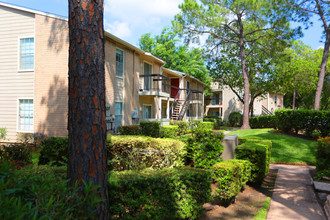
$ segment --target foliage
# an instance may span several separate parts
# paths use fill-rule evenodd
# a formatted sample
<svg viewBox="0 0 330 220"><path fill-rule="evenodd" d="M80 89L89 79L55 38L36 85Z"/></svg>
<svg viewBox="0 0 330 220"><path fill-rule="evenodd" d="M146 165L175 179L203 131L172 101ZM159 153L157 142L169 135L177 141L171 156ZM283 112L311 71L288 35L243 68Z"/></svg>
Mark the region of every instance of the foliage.
<svg viewBox="0 0 330 220"><path fill-rule="evenodd" d="M160 137L160 128L161 123L157 121L141 121L140 124L141 134L146 136L155 137Z"/></svg>
<svg viewBox="0 0 330 220"><path fill-rule="evenodd" d="M118 128L118 132L122 135L139 135L140 133L140 126L138 125L126 125L124 126L119 126Z"/></svg>
<svg viewBox="0 0 330 220"><path fill-rule="evenodd" d="M281 110L276 110L275 115L277 123L277 127L283 132L288 133L294 130L296 134L300 131L305 131L307 136L311 136L314 130L320 131L321 136L325 136L329 135L330 131L330 111L303 110L294 110L285 109Z"/></svg>
<svg viewBox="0 0 330 220"><path fill-rule="evenodd" d="M188 123L190 122L182 121L171 121L170 123L171 125L175 125L178 126L179 131L178 131L180 136L185 134L188 133L188 129L190 124Z"/></svg>
<svg viewBox="0 0 330 220"><path fill-rule="evenodd" d="M241 126L242 124L243 117L241 113L237 111L234 111L230 113L228 118L230 126L235 127Z"/></svg>
<svg viewBox="0 0 330 220"><path fill-rule="evenodd" d="M177 137L179 134L179 126L173 125L169 125L165 126L162 126L160 132L160 137L165 138L170 138Z"/></svg>
<svg viewBox="0 0 330 220"><path fill-rule="evenodd" d="M269 197L267 197L262 205L262 206L254 217L253 220L265 220L267 216L267 213L269 209L271 198Z"/></svg>
<svg viewBox="0 0 330 220"><path fill-rule="evenodd" d="M194 162L194 166L200 168L204 168L209 169L215 164L222 161L221 156L223 150L223 146L221 142L224 136L222 133L216 133L209 129L207 129L203 126L198 126L193 130L193 134L188 138L186 149L187 147L186 163ZM206 123L211 123L209 122L203 122Z"/></svg>
<svg viewBox="0 0 330 220"><path fill-rule="evenodd" d="M205 59L203 55L203 51L199 48L190 48L185 45L180 45L179 40L175 32L174 32L168 28L164 28L161 34L153 37L152 38L150 33L147 33L141 36L139 40L139 45L141 49L151 53L156 56L160 58L166 62L165 67L171 69L183 72L195 77L203 82L207 84L210 82L210 78L205 64Z"/></svg>
<svg viewBox="0 0 330 220"><path fill-rule="evenodd" d="M251 176L251 162L244 160L230 160L215 164L212 168L212 172L213 178L217 184L215 191L215 197L222 200L227 203L234 201L238 194L245 185Z"/></svg>
<svg viewBox="0 0 330 220"><path fill-rule="evenodd" d="M145 170L141 172L129 171L111 173L109 180L109 186L110 210L111 218L116 219L196 219L200 213L202 206L205 202L209 201L211 192L211 175L208 171L192 168L183 168L180 169Z"/></svg>
<svg viewBox="0 0 330 220"><path fill-rule="evenodd" d="M64 217L67 219L90 219L95 217L95 213L92 208L101 200L95 194L96 187L92 187L91 184L84 184L83 190L83 194L79 194L77 188L71 188L67 186L67 181L63 181L63 176L66 176L66 170L62 168L60 169L50 169L44 165L36 168L26 167L19 171L12 169L10 165L6 163L0 163L0 219L60 219Z"/></svg>
<svg viewBox="0 0 330 220"><path fill-rule="evenodd" d="M250 124L251 128L276 128L277 122L276 124L276 119L275 115L261 115L263 116L259 116L251 117L250 120Z"/></svg>
<svg viewBox="0 0 330 220"><path fill-rule="evenodd" d="M222 119L220 117L216 116L205 116L203 119L204 122L212 122L216 123L214 125L214 129L220 129L223 124Z"/></svg>
<svg viewBox="0 0 330 220"><path fill-rule="evenodd" d="M9 162L16 163L18 168L25 165L30 164L32 161L32 151L31 146L30 146L26 144L2 144L4 145L0 145L0 161L2 161L4 160Z"/></svg>
<svg viewBox="0 0 330 220"><path fill-rule="evenodd" d="M161 138L155 138L139 136L111 136L111 143L108 147L108 164L111 170L121 171L124 170L140 170L146 168L159 169L167 167L171 168L174 167L179 167L184 165L183 158L186 153L185 148L185 144L182 142L177 140Z"/></svg>
<svg viewBox="0 0 330 220"><path fill-rule="evenodd" d="M318 140L318 144L316 156L316 169L318 173L322 173L322 175L330 177L330 137L326 136L328 137L320 138Z"/></svg>
<svg viewBox="0 0 330 220"><path fill-rule="evenodd" d="M0 128L0 140L3 139L5 139L7 134L7 129L5 128Z"/></svg>
<svg viewBox="0 0 330 220"><path fill-rule="evenodd" d="M69 139L66 137L52 137L46 139L42 141L41 145L42 147L40 152L39 163L39 164L43 165L47 164L51 165L60 166L66 165L68 161L68 153Z"/></svg>
<svg viewBox="0 0 330 220"><path fill-rule="evenodd" d="M235 158L238 159L247 160L251 162L252 164L252 168L251 177L250 181L256 183L260 183L267 174L269 170L270 160L271 154L272 142L268 140L256 139L245 139L241 141L240 145L236 146L235 151Z"/></svg>

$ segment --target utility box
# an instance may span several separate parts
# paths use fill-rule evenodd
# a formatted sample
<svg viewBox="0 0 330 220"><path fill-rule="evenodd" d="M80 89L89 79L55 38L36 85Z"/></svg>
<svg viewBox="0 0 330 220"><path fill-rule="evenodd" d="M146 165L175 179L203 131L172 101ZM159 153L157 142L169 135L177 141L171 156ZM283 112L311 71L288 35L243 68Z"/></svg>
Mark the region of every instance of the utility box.
<svg viewBox="0 0 330 220"><path fill-rule="evenodd" d="M132 118L134 119L138 119L139 117L138 110L132 110Z"/></svg>
<svg viewBox="0 0 330 220"><path fill-rule="evenodd" d="M222 152L221 158L225 159L223 160L225 161L236 158L235 157L235 149L238 144L238 136L236 135L225 135L224 139L223 139L222 143L224 147L223 154Z"/></svg>

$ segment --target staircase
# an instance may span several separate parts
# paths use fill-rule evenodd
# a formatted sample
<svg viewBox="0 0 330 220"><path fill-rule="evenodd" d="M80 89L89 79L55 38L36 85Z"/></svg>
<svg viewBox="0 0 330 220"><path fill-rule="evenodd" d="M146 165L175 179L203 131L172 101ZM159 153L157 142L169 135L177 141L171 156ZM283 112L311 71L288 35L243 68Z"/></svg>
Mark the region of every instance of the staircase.
<svg viewBox="0 0 330 220"><path fill-rule="evenodd" d="M174 110L173 111L171 118L171 120L177 121L179 119L180 111L182 105L182 101L178 101L178 102Z"/></svg>
<svg viewBox="0 0 330 220"><path fill-rule="evenodd" d="M174 99L174 100L170 109L171 116L171 120L176 121L181 121L184 117L185 114L190 104L191 94L192 93L191 90L188 90L186 97L187 98L183 101L179 100L181 90L179 90L177 94Z"/></svg>
<svg viewBox="0 0 330 220"><path fill-rule="evenodd" d="M272 115L273 113L266 108L266 107L262 105L262 115Z"/></svg>

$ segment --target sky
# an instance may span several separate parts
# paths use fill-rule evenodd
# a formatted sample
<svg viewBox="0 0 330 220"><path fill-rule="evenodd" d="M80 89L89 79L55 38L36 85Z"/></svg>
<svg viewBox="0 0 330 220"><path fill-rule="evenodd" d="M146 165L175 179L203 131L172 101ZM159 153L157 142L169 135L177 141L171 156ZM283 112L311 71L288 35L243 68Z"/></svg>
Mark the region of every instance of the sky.
<svg viewBox="0 0 330 220"><path fill-rule="evenodd" d="M104 0L104 26L105 30L126 41L134 45L138 46L138 41L142 34L147 33L154 35L160 34L162 29L167 26L171 26L171 22L176 14L180 12L178 5L184 1L182 0ZM12 4L61 16L68 17L68 0L0 0L2 2ZM313 19L314 26L304 31L304 37L300 39L306 44L312 47L312 49L317 49L325 44L320 42L322 33L321 21L320 23L315 16ZM295 27L300 24L291 24Z"/></svg>

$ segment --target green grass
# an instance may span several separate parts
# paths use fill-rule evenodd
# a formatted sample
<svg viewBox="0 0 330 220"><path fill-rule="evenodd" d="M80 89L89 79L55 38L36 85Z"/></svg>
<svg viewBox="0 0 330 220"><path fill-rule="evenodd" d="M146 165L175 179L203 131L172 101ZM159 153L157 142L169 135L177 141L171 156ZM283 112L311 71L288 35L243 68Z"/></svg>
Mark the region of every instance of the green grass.
<svg viewBox="0 0 330 220"><path fill-rule="evenodd" d="M271 201L270 197L267 197L263 204L262 205L262 206L254 217L253 220L265 220L267 215L267 213L269 209L270 201Z"/></svg>
<svg viewBox="0 0 330 220"><path fill-rule="evenodd" d="M231 132L227 135L238 135L238 137L249 137L267 139L273 141L271 156L271 163L278 163L301 164L315 164L316 160L315 156L316 152L317 142L315 141L307 140L300 138L290 136L271 132L274 129L251 129L247 130L239 130Z"/></svg>

